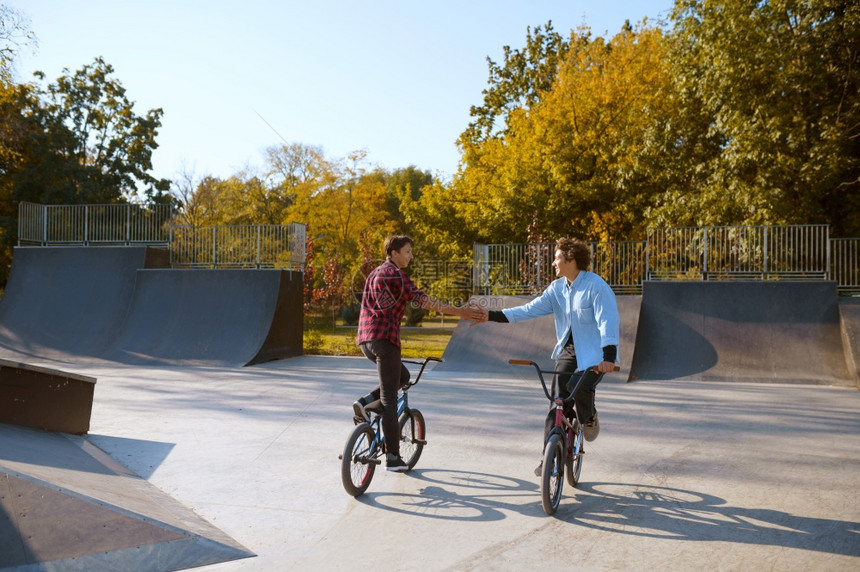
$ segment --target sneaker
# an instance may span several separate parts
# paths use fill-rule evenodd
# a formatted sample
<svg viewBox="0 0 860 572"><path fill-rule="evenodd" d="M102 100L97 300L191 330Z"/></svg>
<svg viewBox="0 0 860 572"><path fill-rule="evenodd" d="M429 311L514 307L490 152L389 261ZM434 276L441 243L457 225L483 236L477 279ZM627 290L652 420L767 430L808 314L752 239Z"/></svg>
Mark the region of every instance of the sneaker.
<svg viewBox="0 0 860 572"><path fill-rule="evenodd" d="M399 455L395 456L388 455L387 458L386 467L387 471L396 472L404 472L409 470L408 466L402 459Z"/></svg>
<svg viewBox="0 0 860 572"><path fill-rule="evenodd" d="M353 403L354 417L354 421L356 425L361 423L370 421L370 417L366 410L362 398Z"/></svg>
<svg viewBox="0 0 860 572"><path fill-rule="evenodd" d="M588 422L583 425L583 429L585 440L590 442L595 440L599 434L600 428L598 416L596 413Z"/></svg>
<svg viewBox="0 0 860 572"><path fill-rule="evenodd" d="M540 477L542 474L542 461L541 461L534 471L535 476Z"/></svg>

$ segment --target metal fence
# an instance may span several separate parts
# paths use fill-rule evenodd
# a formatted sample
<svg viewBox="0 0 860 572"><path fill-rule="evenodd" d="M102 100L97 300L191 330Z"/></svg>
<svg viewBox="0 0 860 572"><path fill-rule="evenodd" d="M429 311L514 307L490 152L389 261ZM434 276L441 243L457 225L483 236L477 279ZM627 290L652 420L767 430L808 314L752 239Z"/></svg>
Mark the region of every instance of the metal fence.
<svg viewBox="0 0 860 572"><path fill-rule="evenodd" d="M600 243L588 243L592 257L591 270L604 277L617 294L640 294L643 280L759 280L826 279L836 281L838 292L845 294L860 294L860 238L830 239L828 225L788 225L778 226L690 227L649 229L646 241L619 241ZM473 251L473 281L475 294L537 294L556 277L551 266L554 253L554 243L513 244L475 244Z"/></svg>
<svg viewBox="0 0 860 572"><path fill-rule="evenodd" d="M473 250L473 291L477 294L507 295L538 294L556 277L552 265L556 243L542 243L490 244L475 244ZM593 271L603 277L618 294L633 294L641 292L641 284L645 275L647 245L646 241L617 241L604 243L589 242Z"/></svg>
<svg viewBox="0 0 860 572"><path fill-rule="evenodd" d="M837 281L837 289L843 294L860 294L860 238L849 238L847 239L831 239L831 268L830 279Z"/></svg>
<svg viewBox="0 0 860 572"><path fill-rule="evenodd" d="M170 229L172 210L169 205L159 205L145 206L133 204L98 205L44 205L22 202L19 206L18 244L22 246L105 245L167 245L170 239Z"/></svg>
<svg viewBox="0 0 860 572"><path fill-rule="evenodd" d="M204 268L280 268L294 270L304 270L306 230L305 225L297 223L286 225L211 226L205 227L183 226L173 226L170 243L171 265L175 267Z"/></svg>
<svg viewBox="0 0 860 572"><path fill-rule="evenodd" d="M721 280L822 279L827 278L830 270L830 248L829 227L825 225L790 225L784 226L683 227L669 228L653 228L648 230L648 280Z"/></svg>
<svg viewBox="0 0 860 572"><path fill-rule="evenodd" d="M840 294L860 293L860 238L830 239L828 225L790 225L651 228L645 241L588 242L592 257L592 270L606 279L617 294L639 294L644 280L748 280L827 279L836 281ZM24 246L77 245L156 245L170 248L172 266L210 268L280 268L304 270L306 227L302 224L192 227L172 225L174 213L169 205L42 205L23 202L19 204L18 244ZM552 267L555 243L474 244L472 261L414 261L411 271L417 284L436 297L452 300L463 299L470 294L537 294L556 277Z"/></svg>
<svg viewBox="0 0 860 572"><path fill-rule="evenodd" d="M44 205L22 202L19 206L18 231L18 246L129 245L161 246L170 249L171 265L177 267L218 268L282 268L301 271L304 266L306 226L298 223L287 225L212 226L198 227L173 225L174 213L170 205L152 205L146 206L130 204L102 205Z"/></svg>

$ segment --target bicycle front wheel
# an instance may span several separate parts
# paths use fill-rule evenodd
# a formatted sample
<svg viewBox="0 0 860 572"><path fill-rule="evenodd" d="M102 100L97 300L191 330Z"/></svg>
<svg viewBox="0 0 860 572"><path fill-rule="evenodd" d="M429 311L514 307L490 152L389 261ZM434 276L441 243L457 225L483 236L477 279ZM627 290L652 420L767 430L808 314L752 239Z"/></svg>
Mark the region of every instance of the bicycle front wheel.
<svg viewBox="0 0 860 572"><path fill-rule="evenodd" d="M541 498L543 507L546 514L551 515L556 511L560 503L562 493L564 476L564 459L565 453L563 439L561 435L554 433L548 437L544 452L541 479Z"/></svg>
<svg viewBox="0 0 860 572"><path fill-rule="evenodd" d="M416 409L407 409L401 413L399 420L400 434L400 451L401 457L411 471L419 459L426 441L426 431L425 422L422 413Z"/></svg>
<svg viewBox="0 0 860 572"><path fill-rule="evenodd" d="M373 477L376 466L379 462L378 455L373 446L375 434L369 423L362 423L354 428L347 441L341 458L342 460L341 473L343 485L347 493L355 497L362 495L367 489Z"/></svg>

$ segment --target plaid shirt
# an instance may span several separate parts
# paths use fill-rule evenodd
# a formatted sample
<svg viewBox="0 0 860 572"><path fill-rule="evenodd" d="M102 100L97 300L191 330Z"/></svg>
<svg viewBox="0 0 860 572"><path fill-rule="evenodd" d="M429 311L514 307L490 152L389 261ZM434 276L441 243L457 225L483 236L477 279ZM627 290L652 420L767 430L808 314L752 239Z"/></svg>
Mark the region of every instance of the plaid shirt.
<svg viewBox="0 0 860 572"><path fill-rule="evenodd" d="M371 272L367 277L363 292L356 344L379 340L387 340L400 348L400 324L408 303L414 300L418 303L423 302L427 297L396 264L389 259Z"/></svg>

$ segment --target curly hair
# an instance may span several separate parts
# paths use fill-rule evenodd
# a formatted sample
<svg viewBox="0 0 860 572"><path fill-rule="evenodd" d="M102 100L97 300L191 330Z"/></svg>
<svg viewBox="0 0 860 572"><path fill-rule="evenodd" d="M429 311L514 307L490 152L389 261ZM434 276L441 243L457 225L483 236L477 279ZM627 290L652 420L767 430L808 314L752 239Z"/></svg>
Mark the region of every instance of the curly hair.
<svg viewBox="0 0 860 572"><path fill-rule="evenodd" d="M586 270L589 268L591 261L590 251L587 244L577 239L571 238L561 238L556 241L556 249L561 251L566 261L575 260L579 270Z"/></svg>

